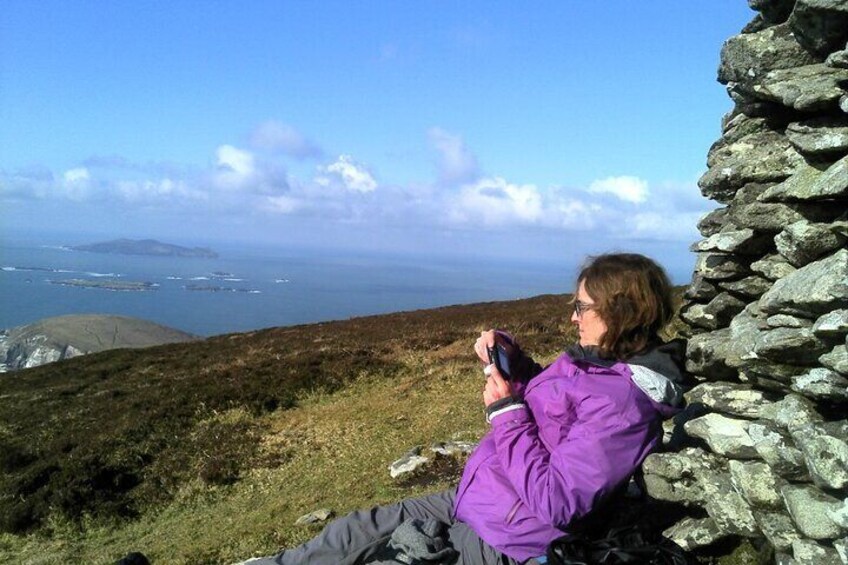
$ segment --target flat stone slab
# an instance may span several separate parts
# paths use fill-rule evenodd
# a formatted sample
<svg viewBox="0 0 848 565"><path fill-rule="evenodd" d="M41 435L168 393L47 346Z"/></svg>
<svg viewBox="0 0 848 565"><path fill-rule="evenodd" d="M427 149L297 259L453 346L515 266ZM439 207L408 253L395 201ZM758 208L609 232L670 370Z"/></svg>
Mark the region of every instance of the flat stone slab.
<svg viewBox="0 0 848 565"><path fill-rule="evenodd" d="M686 551L690 551L711 545L727 535L719 529L712 518L697 519L693 518L686 518L664 531L663 535L674 542Z"/></svg>
<svg viewBox="0 0 848 565"><path fill-rule="evenodd" d="M790 517L786 514L782 512L755 512L754 515L760 529L766 537L778 551L791 551L792 543L801 538L800 534L795 527Z"/></svg>
<svg viewBox="0 0 848 565"><path fill-rule="evenodd" d="M811 485L785 485L781 490L787 509L798 529L805 537L817 540L832 540L841 536L841 528L827 516L827 510L834 511L840 507L841 501L826 494Z"/></svg>
<svg viewBox="0 0 848 565"><path fill-rule="evenodd" d="M730 460L729 465L731 480L734 487L753 508L779 510L783 508L783 502L779 493L780 489L786 482L773 472L767 463L756 461L746 461Z"/></svg>
<svg viewBox="0 0 848 565"><path fill-rule="evenodd" d="M795 444L802 452L805 462L813 481L817 486L828 489L837 490L848 487L848 434L848 422L829 422L827 423L813 423L793 428L789 431Z"/></svg>
<svg viewBox="0 0 848 565"><path fill-rule="evenodd" d="M808 479L808 473L803 454L795 445L788 433L774 423L768 422L752 422L747 430L757 452L776 474L791 480Z"/></svg>
<svg viewBox="0 0 848 565"><path fill-rule="evenodd" d="M821 156L828 155L832 153L848 153L848 118L834 118L826 117L790 123L786 129L786 135L795 148L804 155Z"/></svg>
<svg viewBox="0 0 848 565"><path fill-rule="evenodd" d="M749 386L726 382L718 382L714 383L703 383L698 385L685 394L688 403L702 403L712 409L729 415L750 418L760 418L764 407L773 404L763 391L755 389Z"/></svg>
<svg viewBox="0 0 848 565"><path fill-rule="evenodd" d="M825 354L819 357L819 361L826 367L844 376L848 376L848 347L845 345L838 345L828 353Z"/></svg>
<svg viewBox="0 0 848 565"><path fill-rule="evenodd" d="M823 64L813 64L791 69L774 70L766 74L761 80L759 84L755 84L752 88L754 95L764 100L775 102L802 112L808 112L832 109L836 109L840 97L845 93L839 86L840 82L848 79L848 70L844 69L829 67Z"/></svg>
<svg viewBox="0 0 848 565"><path fill-rule="evenodd" d="M820 337L834 337L848 335L848 309L841 309L830 312L823 315L816 320L813 326L813 333Z"/></svg>
<svg viewBox="0 0 848 565"><path fill-rule="evenodd" d="M848 250L842 249L835 253L805 266L775 282L771 289L762 296L759 302L760 308L768 314L782 313L804 317L817 316L831 311L848 307Z"/></svg>
<svg viewBox="0 0 848 565"><path fill-rule="evenodd" d="M762 202L813 201L845 197L848 192L848 155L832 164L824 170L805 164L798 167L794 174L784 181L766 190L758 199Z"/></svg>
<svg viewBox="0 0 848 565"><path fill-rule="evenodd" d="M750 459L758 457L754 444L747 432L750 421L730 418L715 413L711 413L687 422L684 426L686 433L693 437L697 437L706 441L712 451L731 458Z"/></svg>

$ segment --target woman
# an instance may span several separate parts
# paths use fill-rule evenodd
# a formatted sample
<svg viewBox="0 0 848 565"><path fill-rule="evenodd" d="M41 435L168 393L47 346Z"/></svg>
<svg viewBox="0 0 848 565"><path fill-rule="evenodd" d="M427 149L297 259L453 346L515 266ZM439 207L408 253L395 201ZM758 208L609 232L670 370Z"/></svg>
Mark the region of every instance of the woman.
<svg viewBox="0 0 848 565"><path fill-rule="evenodd" d="M434 519L447 525L446 535L461 564L527 563L544 554L548 544L620 488L659 442L662 419L676 413L681 402L681 371L657 335L673 315L670 283L662 268L646 257L633 254L607 254L592 259L580 272L571 320L578 328L580 341L544 370L526 356L508 333L492 330L482 333L474 348L488 375L482 395L491 429L468 460L458 489L351 514L328 525L320 535L304 545L258 563L361 564L374 556L400 524L410 519ZM508 381L489 360L487 350L498 344L507 351L512 372Z"/></svg>

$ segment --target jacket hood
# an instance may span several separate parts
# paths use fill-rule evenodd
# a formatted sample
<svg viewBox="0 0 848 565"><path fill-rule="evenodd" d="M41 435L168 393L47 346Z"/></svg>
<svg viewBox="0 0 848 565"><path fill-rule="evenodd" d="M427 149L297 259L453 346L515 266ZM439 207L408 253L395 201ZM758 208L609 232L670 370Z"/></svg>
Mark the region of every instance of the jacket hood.
<svg viewBox="0 0 848 565"><path fill-rule="evenodd" d="M681 340L674 340L667 343L658 343L650 346L644 351L623 361L630 369L632 374L631 379L648 397L660 404L675 408L682 408L685 403L683 395L686 389L685 383L686 379L683 368L685 349L685 342ZM598 348L594 346L583 346L576 344L565 351L577 363L585 363L603 367L611 367L620 361L613 359L607 359L600 357Z"/></svg>

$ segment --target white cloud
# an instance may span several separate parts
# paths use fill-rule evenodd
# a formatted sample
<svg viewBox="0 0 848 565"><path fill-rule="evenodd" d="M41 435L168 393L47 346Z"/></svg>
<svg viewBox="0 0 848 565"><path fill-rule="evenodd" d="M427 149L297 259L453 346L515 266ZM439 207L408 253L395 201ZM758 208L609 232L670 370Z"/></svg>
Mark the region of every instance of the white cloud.
<svg viewBox="0 0 848 565"><path fill-rule="evenodd" d="M265 201L266 204L265 209L271 212L286 214L291 214L302 208L302 202L298 199L287 196L275 196L271 197L267 197Z"/></svg>
<svg viewBox="0 0 848 565"><path fill-rule="evenodd" d="M428 132L428 137L431 145L440 155L437 163L440 180L447 184L456 184L470 182L476 179L479 175L479 168L477 160L473 153L469 150L460 136L446 131L437 127L433 127Z"/></svg>
<svg viewBox="0 0 848 565"><path fill-rule="evenodd" d="M595 194L609 193L614 195L621 200L638 204L645 202L649 193L647 182L634 176L619 176L615 177L609 177L593 181L588 188L589 192Z"/></svg>
<svg viewBox="0 0 848 565"><path fill-rule="evenodd" d="M90 172L84 167L69 169L63 173L60 188L68 198L72 200L81 201L88 197L92 190Z"/></svg>
<svg viewBox="0 0 848 565"><path fill-rule="evenodd" d="M320 157L323 153L320 147L311 141L295 128L287 124L273 120L269 120L259 125L250 135L250 143L252 147L270 151L278 151L296 158L301 159Z"/></svg>
<svg viewBox="0 0 848 565"><path fill-rule="evenodd" d="M499 177L483 178L473 184L463 186L458 196L452 204L450 218L461 223L478 221L487 226L493 226L535 223L541 219L543 212L542 198L537 188L533 185L518 185L509 183L504 179Z"/></svg>
<svg viewBox="0 0 848 565"><path fill-rule="evenodd" d="M339 184L348 191L363 193L373 192L378 186L376 181L369 171L362 165L358 163L349 155L343 154L333 163L327 166L319 168L319 175L314 179L317 184L324 187L331 187Z"/></svg>

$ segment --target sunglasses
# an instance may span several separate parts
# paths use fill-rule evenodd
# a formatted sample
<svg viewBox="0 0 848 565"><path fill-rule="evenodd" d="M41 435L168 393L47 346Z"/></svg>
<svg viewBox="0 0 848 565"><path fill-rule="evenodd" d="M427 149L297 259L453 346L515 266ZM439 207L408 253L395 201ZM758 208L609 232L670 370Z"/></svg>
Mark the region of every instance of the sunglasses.
<svg viewBox="0 0 848 565"><path fill-rule="evenodd" d="M573 306L574 304L574 310L577 317L581 318L586 311L596 309L596 305L584 302L579 300L575 300Z"/></svg>

